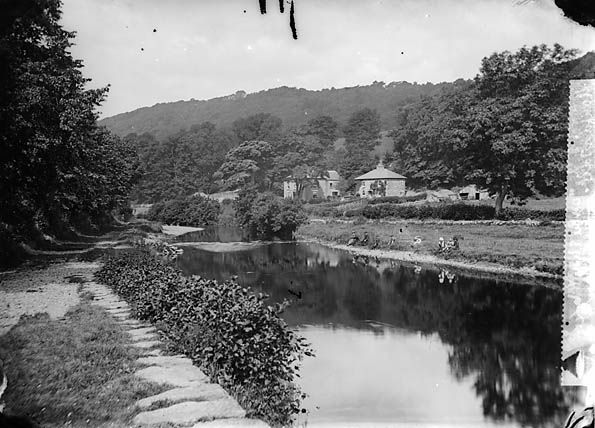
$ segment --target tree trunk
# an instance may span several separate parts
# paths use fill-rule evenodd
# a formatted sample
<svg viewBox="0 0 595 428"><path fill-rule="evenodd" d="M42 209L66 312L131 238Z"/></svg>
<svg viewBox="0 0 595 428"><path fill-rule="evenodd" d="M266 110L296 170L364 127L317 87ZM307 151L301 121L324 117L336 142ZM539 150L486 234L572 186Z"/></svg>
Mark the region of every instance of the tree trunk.
<svg viewBox="0 0 595 428"><path fill-rule="evenodd" d="M502 209L504 199L507 194L508 190L508 186L504 185L503 185L498 192L496 197L495 204L495 216L498 217Z"/></svg>

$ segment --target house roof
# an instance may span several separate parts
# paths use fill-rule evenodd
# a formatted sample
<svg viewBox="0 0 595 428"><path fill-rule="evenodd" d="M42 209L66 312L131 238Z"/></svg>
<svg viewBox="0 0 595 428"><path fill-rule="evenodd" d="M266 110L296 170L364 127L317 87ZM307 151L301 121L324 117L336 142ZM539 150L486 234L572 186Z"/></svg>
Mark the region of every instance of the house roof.
<svg viewBox="0 0 595 428"><path fill-rule="evenodd" d="M340 181L341 177L336 170L328 170L327 172L327 176L322 176L318 177L318 179L322 179ZM292 175L290 175L285 178L285 181L292 181L293 179Z"/></svg>
<svg viewBox="0 0 595 428"><path fill-rule="evenodd" d="M355 180L368 180L389 179L406 179L406 177L394 172L386 169L383 165L381 161L376 168L362 175L355 178Z"/></svg>
<svg viewBox="0 0 595 428"><path fill-rule="evenodd" d="M339 175L337 171L333 170L328 170L328 175L327 179L330 180L341 180L341 176Z"/></svg>

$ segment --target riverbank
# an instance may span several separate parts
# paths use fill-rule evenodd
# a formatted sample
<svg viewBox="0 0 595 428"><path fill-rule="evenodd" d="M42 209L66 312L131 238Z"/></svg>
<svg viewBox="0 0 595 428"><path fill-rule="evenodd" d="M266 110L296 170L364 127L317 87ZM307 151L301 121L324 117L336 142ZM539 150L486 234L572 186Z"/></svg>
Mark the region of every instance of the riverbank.
<svg viewBox="0 0 595 428"><path fill-rule="evenodd" d="M62 257L24 264L13 270L2 272L0 276L0 355L8 380L8 388L0 400L6 404L5 414L26 416L49 428L68 425L100 428L137 425L169 426L173 424L212 426L210 419L226 424L265 428L269 425L257 420L245 418L246 413L230 395L206 376L190 359L170 355L170 344L155 327L132 318L134 310L105 286L96 282L95 275L104 263L76 260L64 261ZM112 248L130 234L124 233L102 237L116 240L98 241L93 245Z"/></svg>
<svg viewBox="0 0 595 428"><path fill-rule="evenodd" d="M469 273L502 277L518 280L552 284L560 289L563 270L564 242L564 227L561 223L544 226L533 226L517 224L509 225L414 223L404 221L389 223L377 221L371 221L360 224L324 220L302 225L297 232L298 239L312 241L335 248L373 257L394 259L414 264L450 267ZM445 257L437 251L439 238L450 239L454 236L459 236L460 250ZM360 246L346 246L353 232L361 238L366 231L369 235L371 245L378 241L377 249ZM390 245L392 237L394 242Z"/></svg>

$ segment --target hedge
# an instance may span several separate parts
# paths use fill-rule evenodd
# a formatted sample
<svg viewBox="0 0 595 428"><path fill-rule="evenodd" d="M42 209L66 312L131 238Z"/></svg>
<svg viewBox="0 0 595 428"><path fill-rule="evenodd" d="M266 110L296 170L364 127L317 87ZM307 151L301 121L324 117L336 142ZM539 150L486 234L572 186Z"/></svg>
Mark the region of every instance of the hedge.
<svg viewBox="0 0 595 428"><path fill-rule="evenodd" d="M520 208L504 208L496 218L495 213L495 207L486 205L476 205L460 203L432 205L431 204L413 205L400 205L388 203L383 204L369 205L364 207L346 211L344 215L347 217L352 217L363 216L369 219L378 219L390 217L408 219L424 219L461 220L489 220L493 219L504 220L524 220L529 218L533 220L548 221L564 221L565 217L565 210L554 210L548 211L524 209Z"/></svg>
<svg viewBox="0 0 595 428"><path fill-rule="evenodd" d="M111 287L130 304L135 317L158 324L181 351L206 370L214 380L230 391L247 410L249 416L262 418L272 425L284 426L290 423L293 415L300 411L300 400L303 396L293 380L303 356L313 355L307 344L290 329L279 316L289 303L285 302L271 305L265 303L266 295L253 293L232 280L223 282L204 279L197 276L184 277L180 271L151 254L150 249L140 247L108 259L96 275L99 280Z"/></svg>

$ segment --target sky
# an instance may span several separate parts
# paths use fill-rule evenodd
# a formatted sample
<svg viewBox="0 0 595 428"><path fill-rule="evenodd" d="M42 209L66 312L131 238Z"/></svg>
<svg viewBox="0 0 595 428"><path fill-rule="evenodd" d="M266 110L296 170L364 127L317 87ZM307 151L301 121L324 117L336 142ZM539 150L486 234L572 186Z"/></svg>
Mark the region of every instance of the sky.
<svg viewBox="0 0 595 428"><path fill-rule="evenodd" d="M75 58L83 60L85 76L93 79L89 87L100 87L110 84L110 94L100 109L102 118L158 103L193 99L202 100L228 95L242 89L249 93L284 86L312 89L366 85L376 81L440 82L473 77L478 73L482 58L503 50L515 51L525 45L560 43L563 47L579 49L581 53L595 50L595 29L583 27L564 17L551 0L294 0L298 40L293 40L289 26L289 3L281 15L277 0L268 0L267 14L261 15L257 0L63 0L62 26L77 33L71 52Z"/></svg>

